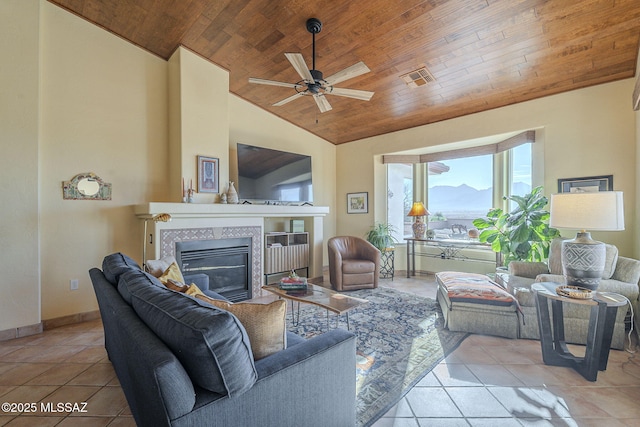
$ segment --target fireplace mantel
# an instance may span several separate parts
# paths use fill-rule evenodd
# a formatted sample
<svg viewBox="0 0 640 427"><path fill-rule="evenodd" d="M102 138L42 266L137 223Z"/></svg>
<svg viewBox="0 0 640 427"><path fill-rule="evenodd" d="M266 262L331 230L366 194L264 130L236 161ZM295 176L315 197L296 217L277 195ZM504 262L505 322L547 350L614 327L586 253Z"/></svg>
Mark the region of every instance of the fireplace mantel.
<svg viewBox="0 0 640 427"><path fill-rule="evenodd" d="M253 248L254 263L253 278L253 296L261 295L261 288L263 273L264 233L275 231L286 231L287 219L304 219L305 231L309 232L310 248L310 262L309 277L322 277L323 249L323 217L329 213L329 207L241 204L214 204L150 202L134 206L134 213L142 220L147 220L160 213L167 213L171 215L171 222L160 222L148 221L149 235L145 236L148 258L158 259L172 253L175 242L179 241L244 236L251 236L255 241Z"/></svg>
<svg viewBox="0 0 640 427"><path fill-rule="evenodd" d="M135 205L134 210L135 214L142 218L151 217L160 213L168 213L175 217L263 217L321 217L326 216L329 212L329 207L323 206L297 206L254 204L214 204L180 203L150 202L145 204Z"/></svg>

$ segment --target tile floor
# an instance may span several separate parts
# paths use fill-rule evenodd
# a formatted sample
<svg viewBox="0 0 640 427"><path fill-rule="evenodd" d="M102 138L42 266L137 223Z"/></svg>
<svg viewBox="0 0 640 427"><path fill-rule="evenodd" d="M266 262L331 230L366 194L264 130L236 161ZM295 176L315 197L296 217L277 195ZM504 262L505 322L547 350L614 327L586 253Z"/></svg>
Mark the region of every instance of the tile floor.
<svg viewBox="0 0 640 427"><path fill-rule="evenodd" d="M478 426L636 426L640 417L640 356L623 351L611 351L608 369L599 373L597 382L588 382L571 369L545 366L542 361L538 341L512 340L473 334L430 373L373 427ZM135 426L134 422L117 379L104 351L102 326L99 320L50 330L38 335L0 342L0 402L27 404L33 403L36 411L19 413L0 410L0 426ZM435 284L431 275L408 279L397 275L394 280L383 280L382 285L430 297L435 297ZM79 404L72 413L54 405L66 402ZM581 346L571 347L579 353Z"/></svg>

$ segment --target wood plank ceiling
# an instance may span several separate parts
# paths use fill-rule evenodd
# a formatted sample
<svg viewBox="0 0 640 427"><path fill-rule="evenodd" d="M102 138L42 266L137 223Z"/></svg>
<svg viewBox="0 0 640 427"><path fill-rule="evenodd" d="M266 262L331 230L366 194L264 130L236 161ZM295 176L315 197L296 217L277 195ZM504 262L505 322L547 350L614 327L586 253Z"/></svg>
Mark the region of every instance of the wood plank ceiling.
<svg viewBox="0 0 640 427"><path fill-rule="evenodd" d="M634 76L640 36L640 0L370 0L366 1L300 0L48 0L165 59L182 45L228 70L230 74L230 92L333 143L338 144L448 119L580 88ZM249 77L295 83L301 79L284 56L285 52L301 52L311 68L312 36L306 29L305 21L314 16L323 22L323 29L316 37L316 68L328 76L362 60L372 71L341 83L337 87L375 91L370 102L328 95L333 110L321 114L312 98L303 97L278 108L271 105L294 94L294 89L248 83ZM398 77L425 65L435 78L434 82L412 89Z"/></svg>

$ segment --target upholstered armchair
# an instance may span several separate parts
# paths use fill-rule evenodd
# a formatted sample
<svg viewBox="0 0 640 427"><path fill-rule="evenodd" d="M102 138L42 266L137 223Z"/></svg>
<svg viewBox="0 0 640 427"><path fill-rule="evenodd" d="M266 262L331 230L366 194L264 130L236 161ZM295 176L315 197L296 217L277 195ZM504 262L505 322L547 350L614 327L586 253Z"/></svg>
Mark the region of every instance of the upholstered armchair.
<svg viewBox="0 0 640 427"><path fill-rule="evenodd" d="M333 288L338 291L346 291L367 288L376 288L378 284L381 254L377 248L367 241L361 238L352 236L338 236L329 239L328 244L328 250L330 281Z"/></svg>

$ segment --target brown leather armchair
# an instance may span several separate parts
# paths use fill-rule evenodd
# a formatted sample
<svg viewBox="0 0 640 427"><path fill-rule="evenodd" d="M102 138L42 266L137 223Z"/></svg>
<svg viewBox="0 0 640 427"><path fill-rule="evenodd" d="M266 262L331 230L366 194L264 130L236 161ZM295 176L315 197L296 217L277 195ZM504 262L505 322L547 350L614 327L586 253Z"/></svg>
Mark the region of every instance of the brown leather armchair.
<svg viewBox="0 0 640 427"><path fill-rule="evenodd" d="M328 239L328 250L330 281L333 288L338 291L346 291L367 288L376 288L378 285L378 279L380 271L380 265L381 253L377 248L367 241L361 238L352 236L339 236Z"/></svg>

